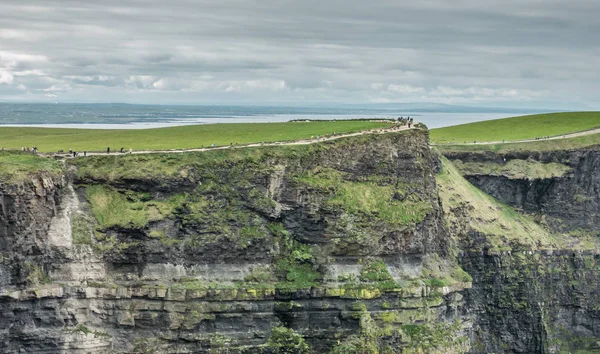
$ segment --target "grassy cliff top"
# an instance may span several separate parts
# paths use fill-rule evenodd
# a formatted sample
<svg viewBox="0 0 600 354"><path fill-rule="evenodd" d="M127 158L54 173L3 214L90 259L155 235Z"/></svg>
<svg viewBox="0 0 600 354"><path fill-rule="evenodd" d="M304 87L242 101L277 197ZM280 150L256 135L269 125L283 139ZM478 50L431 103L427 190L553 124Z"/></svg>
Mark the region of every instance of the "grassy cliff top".
<svg viewBox="0 0 600 354"><path fill-rule="evenodd" d="M108 146L114 151L119 150L122 146L128 151L130 147L135 150L155 150L178 149L206 147L213 144L218 145L243 144L267 141L287 141L309 138L313 136L337 133L349 133L372 129L389 127L390 123L383 123L353 120L355 121L295 122L285 123L249 123L227 124L211 124L136 130L110 130L20 127L0 127L0 146L9 149L20 149L25 146L31 147L36 146L40 152L55 152L59 150L92 151L105 151Z"/></svg>
<svg viewBox="0 0 600 354"><path fill-rule="evenodd" d="M0 151L0 182L16 182L24 180L36 172L40 172L59 173L61 170L61 164L55 160L34 155L30 153L12 152Z"/></svg>
<svg viewBox="0 0 600 354"><path fill-rule="evenodd" d="M431 142L440 144L453 143L458 144L478 142L493 142L505 140L510 141L540 138L548 136L554 136L600 128L600 112L568 112L566 113L556 113L533 115L485 121L435 129L431 129Z"/></svg>
<svg viewBox="0 0 600 354"><path fill-rule="evenodd" d="M428 131L417 129L412 129L392 133L380 134L367 134L348 137L312 144L247 147L227 149L217 149L199 152L138 154L103 154L96 156L80 157L69 161L77 166L77 177L81 179L112 181L123 179L153 179L188 178L192 170L203 170L223 164L228 164L243 161L250 163L257 163L269 159L293 159L304 165L311 165L315 154L332 149L345 152L350 151L356 146L368 146L393 137L409 139L413 137L425 144ZM356 155L350 154L342 154L350 159Z"/></svg>
<svg viewBox="0 0 600 354"><path fill-rule="evenodd" d="M459 144L455 145L451 144L437 145L436 148L443 152L464 152L487 151L492 151L498 153L504 153L530 151L546 151L567 150L578 149L600 145L600 133L585 135L569 138L533 141L529 142L513 143L479 144Z"/></svg>

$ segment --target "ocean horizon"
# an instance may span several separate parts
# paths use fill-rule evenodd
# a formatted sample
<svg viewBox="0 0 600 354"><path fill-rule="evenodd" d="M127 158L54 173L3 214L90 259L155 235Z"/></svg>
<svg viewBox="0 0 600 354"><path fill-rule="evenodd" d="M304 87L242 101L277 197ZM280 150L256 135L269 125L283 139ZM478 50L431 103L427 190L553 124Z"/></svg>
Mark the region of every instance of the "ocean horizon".
<svg viewBox="0 0 600 354"><path fill-rule="evenodd" d="M227 123L252 123L283 122L306 119L315 120L341 120L348 119L413 117L416 121L425 123L430 129L479 121L518 116L532 113L531 111L499 112L426 112L415 110L348 108L314 107L231 106L226 105L220 106L162 105L114 104L73 104L63 103L55 104L33 103L0 103L0 126L44 127L51 128L114 129L145 129L185 125Z"/></svg>

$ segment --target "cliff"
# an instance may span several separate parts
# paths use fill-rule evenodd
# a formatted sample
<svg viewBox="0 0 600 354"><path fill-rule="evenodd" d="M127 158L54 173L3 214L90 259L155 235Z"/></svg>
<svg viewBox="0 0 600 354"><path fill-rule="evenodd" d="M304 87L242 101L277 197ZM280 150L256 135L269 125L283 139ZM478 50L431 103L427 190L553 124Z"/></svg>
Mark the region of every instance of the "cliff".
<svg viewBox="0 0 600 354"><path fill-rule="evenodd" d="M473 278L473 288L465 294L475 319L471 338L472 352L479 353L501 352L516 353L590 353L600 351L597 295L600 289L598 282L598 193L598 147L590 147L585 149L497 154L492 152L445 152L446 161L455 174L464 176L480 194L497 198L497 207L504 210L503 214L518 222L520 230L499 218L494 220L500 227L495 234L481 229L457 235L462 244L460 258L462 266ZM477 225L480 219L476 211L456 211L448 214L450 220L466 215L475 216L475 221L471 219L471 225ZM469 200L478 200L471 196Z"/></svg>
<svg viewBox="0 0 600 354"><path fill-rule="evenodd" d="M470 287L470 279L450 252L450 241L436 187L440 160L429 151L427 131L410 132L359 136L321 144L226 150L201 153L94 157L65 163L62 174L44 177L44 171L33 171L20 181L8 181L0 187L3 203L3 224L0 300L0 311L7 320L0 323L0 339L6 352L137 352L201 353L210 352L386 352L432 350L461 352L467 349L470 320L464 316L463 289Z"/></svg>
<svg viewBox="0 0 600 354"><path fill-rule="evenodd" d="M445 153L445 158L429 147L426 129L358 136L317 144L219 150L200 153L102 156L63 161L29 155L3 153L0 161L11 160L10 168L0 168L0 310L0 342L5 353L534 353L591 352L598 351L598 302L596 220L598 195L596 149L510 155L487 153Z"/></svg>

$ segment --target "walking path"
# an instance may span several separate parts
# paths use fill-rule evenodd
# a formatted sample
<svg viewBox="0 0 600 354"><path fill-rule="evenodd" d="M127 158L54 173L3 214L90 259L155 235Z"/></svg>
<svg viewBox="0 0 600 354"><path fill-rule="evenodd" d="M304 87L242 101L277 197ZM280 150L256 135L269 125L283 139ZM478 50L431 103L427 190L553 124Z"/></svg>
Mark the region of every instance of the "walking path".
<svg viewBox="0 0 600 354"><path fill-rule="evenodd" d="M545 138L516 140L506 141L477 142L471 143L455 143L451 142L445 143L432 143L429 145L485 145L502 144L521 143L542 141L564 139L577 137L596 134L600 133L600 127L595 129L585 131L570 133Z"/></svg>
<svg viewBox="0 0 600 354"><path fill-rule="evenodd" d="M385 128L368 130L352 133L342 134L316 138L291 141L259 143L254 143L239 145L233 145L200 148L162 150L145 150L133 151L130 153L127 149L122 153L117 150L115 151L111 151L109 155L105 152L87 152L87 156L127 155L132 154L145 154L168 153L202 152L207 151L244 148L268 146L281 146L304 145L318 143L348 137L371 134L379 134L402 131L415 128L413 124L411 128L405 125L395 125L390 128ZM42 154L51 156L62 155L70 155L68 153L48 153ZM83 152L78 152L78 157L83 157Z"/></svg>

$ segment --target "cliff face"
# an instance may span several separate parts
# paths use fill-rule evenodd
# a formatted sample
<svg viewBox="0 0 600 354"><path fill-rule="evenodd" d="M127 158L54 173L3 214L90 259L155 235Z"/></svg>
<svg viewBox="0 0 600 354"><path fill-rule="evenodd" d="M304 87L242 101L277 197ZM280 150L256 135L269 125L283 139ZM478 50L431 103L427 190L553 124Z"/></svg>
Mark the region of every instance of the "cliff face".
<svg viewBox="0 0 600 354"><path fill-rule="evenodd" d="M598 252L562 250L564 251L528 251L508 252L494 255L465 252L461 260L462 265L473 277L473 288L467 292L467 301L475 318L471 340L472 352L479 353L503 352L518 353L592 353L600 351L600 319L599 312L600 306L598 274Z"/></svg>
<svg viewBox="0 0 600 354"><path fill-rule="evenodd" d="M0 312L6 320L0 323L0 338L5 352L163 352L180 353L229 352L268 353L291 352L387 352L428 350L463 352L470 347L465 335L471 331L461 292L470 286L470 277L462 270L450 252L451 239L446 228L435 182L440 160L429 151L426 131L413 132L362 136L314 145L220 151L197 154L130 156L87 158L66 165L64 175L47 178L35 173L22 182L2 184L2 259L0 263Z"/></svg>
<svg viewBox="0 0 600 354"><path fill-rule="evenodd" d="M0 342L5 353L434 353L553 353L597 351L600 325L597 272L598 152L593 148L575 151L505 155L464 153L440 156L429 148L427 131L415 130L408 132L360 136L311 145L222 150L203 153L107 156L66 161L60 173L43 158L28 162L28 171L13 179L0 174L0 316Z"/></svg>
<svg viewBox="0 0 600 354"><path fill-rule="evenodd" d="M473 278L473 288L465 294L475 317L471 341L471 351L476 353L499 352L524 353L590 353L599 351L598 314L598 244L597 239L599 203L598 154L597 146L582 150L539 152L525 152L508 154L482 153L444 153L460 174L483 191L505 203L521 210L519 217L528 219L531 225L515 239L476 230L457 235L462 249L460 260L463 267ZM493 242L500 247L490 247ZM537 231L538 226L546 232Z"/></svg>
<svg viewBox="0 0 600 354"><path fill-rule="evenodd" d="M65 180L58 177L44 173L34 174L27 184L0 183L0 257L3 261L0 265L0 286L6 286L12 284L22 284L26 283L27 272L15 264L41 265L45 266L53 262L56 255L52 242L47 238L50 227L50 222L55 215L60 201L60 192Z"/></svg>

